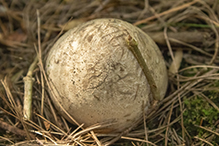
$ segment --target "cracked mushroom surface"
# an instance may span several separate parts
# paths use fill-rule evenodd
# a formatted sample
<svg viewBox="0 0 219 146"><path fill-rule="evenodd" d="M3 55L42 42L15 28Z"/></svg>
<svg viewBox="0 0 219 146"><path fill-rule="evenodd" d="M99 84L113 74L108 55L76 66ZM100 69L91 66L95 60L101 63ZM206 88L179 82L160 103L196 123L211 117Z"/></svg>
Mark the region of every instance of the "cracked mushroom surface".
<svg viewBox="0 0 219 146"><path fill-rule="evenodd" d="M141 30L133 25L118 19L96 19L82 24L66 32L54 45L50 51L46 63L46 71L52 90L49 92L54 104L59 112L67 119L72 122L62 109L63 108L80 124L84 123L86 127L99 123L111 123L111 125L98 130L105 133L112 132L118 132L128 128L140 118L142 117L143 107L146 112L149 108L151 103L155 98L151 90L152 85L150 85L148 79L138 58L143 59L154 81L156 92L160 100L164 97L167 87L167 73L165 63L161 53L159 49L151 38ZM135 55L130 49L129 39L130 37L135 41L137 49L139 49L141 56Z"/></svg>

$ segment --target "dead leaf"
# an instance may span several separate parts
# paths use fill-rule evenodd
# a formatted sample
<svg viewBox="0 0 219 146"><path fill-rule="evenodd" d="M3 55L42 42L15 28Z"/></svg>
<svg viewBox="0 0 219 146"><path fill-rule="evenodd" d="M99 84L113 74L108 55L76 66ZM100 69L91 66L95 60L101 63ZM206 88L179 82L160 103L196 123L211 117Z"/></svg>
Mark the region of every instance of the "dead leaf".
<svg viewBox="0 0 219 146"><path fill-rule="evenodd" d="M80 19L74 19L68 22L63 25L60 25L59 27L64 30L66 31L75 27L79 25L80 24L81 24L87 20L83 18Z"/></svg>
<svg viewBox="0 0 219 146"><path fill-rule="evenodd" d="M182 49L177 49L177 52L176 50L174 60L171 64L169 70L169 72L173 74L177 73L179 68L180 68L181 62L183 57L183 53Z"/></svg>
<svg viewBox="0 0 219 146"><path fill-rule="evenodd" d="M44 120L44 125L47 131L48 130L49 130L51 125L50 124L49 122L45 121Z"/></svg>
<svg viewBox="0 0 219 146"><path fill-rule="evenodd" d="M22 42L26 41L27 37L27 34L22 32L16 31L14 32L13 33L8 35L5 39L10 40L8 41Z"/></svg>

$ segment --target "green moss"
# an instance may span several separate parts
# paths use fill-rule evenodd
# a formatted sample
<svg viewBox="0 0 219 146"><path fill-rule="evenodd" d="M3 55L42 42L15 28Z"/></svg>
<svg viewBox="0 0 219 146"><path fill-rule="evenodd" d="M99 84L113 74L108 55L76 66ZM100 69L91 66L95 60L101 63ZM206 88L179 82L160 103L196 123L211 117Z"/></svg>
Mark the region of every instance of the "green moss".
<svg viewBox="0 0 219 146"><path fill-rule="evenodd" d="M210 134L210 132L208 132L205 130L198 127L196 126L198 125L215 130L215 124L218 119L219 115L219 111L215 109L212 105L205 100L205 98L198 96L194 96L193 98L185 99L184 101L186 110L183 115L184 117L184 125L191 137L197 136L202 137L203 134L206 133ZM219 105L219 101L218 100L219 96L218 92L212 91L207 91L209 92L204 92L205 95L208 95L208 98L212 100L216 105ZM216 137L215 135L215 139L211 142L214 143L219 143L219 137Z"/></svg>

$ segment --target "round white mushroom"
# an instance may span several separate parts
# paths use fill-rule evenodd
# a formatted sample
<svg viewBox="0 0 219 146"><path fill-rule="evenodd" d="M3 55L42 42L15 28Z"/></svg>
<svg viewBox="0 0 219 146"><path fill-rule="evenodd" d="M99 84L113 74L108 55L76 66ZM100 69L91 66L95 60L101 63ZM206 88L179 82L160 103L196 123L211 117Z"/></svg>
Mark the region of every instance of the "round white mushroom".
<svg viewBox="0 0 219 146"><path fill-rule="evenodd" d="M164 97L167 87L167 73L165 63L160 50L151 38L141 30L129 23L116 19L97 19L85 23L70 30L61 37L54 45L49 53L46 63L46 72L48 76L49 82L52 88L50 94L58 111L71 122L72 122L63 110L63 108L80 124L84 123L85 127L91 126L98 123L111 123L111 125L98 130L105 133L110 132L121 131L129 127L143 116L143 107L146 112L154 100L160 100Z"/></svg>

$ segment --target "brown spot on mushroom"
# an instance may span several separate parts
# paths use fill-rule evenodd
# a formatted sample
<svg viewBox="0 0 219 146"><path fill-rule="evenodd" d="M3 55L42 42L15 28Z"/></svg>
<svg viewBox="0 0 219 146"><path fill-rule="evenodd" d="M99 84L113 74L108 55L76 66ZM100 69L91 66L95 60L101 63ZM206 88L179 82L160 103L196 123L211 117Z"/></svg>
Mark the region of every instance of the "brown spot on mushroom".
<svg viewBox="0 0 219 146"><path fill-rule="evenodd" d="M89 41L87 42L91 42L91 41L94 35L93 34L89 36L88 36L87 40Z"/></svg>
<svg viewBox="0 0 219 146"><path fill-rule="evenodd" d="M82 83L82 87L85 89L87 89L89 82L88 84L88 80L83 80Z"/></svg>
<svg viewBox="0 0 219 146"><path fill-rule="evenodd" d="M55 58L54 62L57 64L59 63L59 59L56 60Z"/></svg>
<svg viewBox="0 0 219 146"><path fill-rule="evenodd" d="M127 117L131 115L132 114L128 114L124 115L124 117Z"/></svg>
<svg viewBox="0 0 219 146"><path fill-rule="evenodd" d="M100 98L95 95L93 95L99 102L100 100Z"/></svg>

